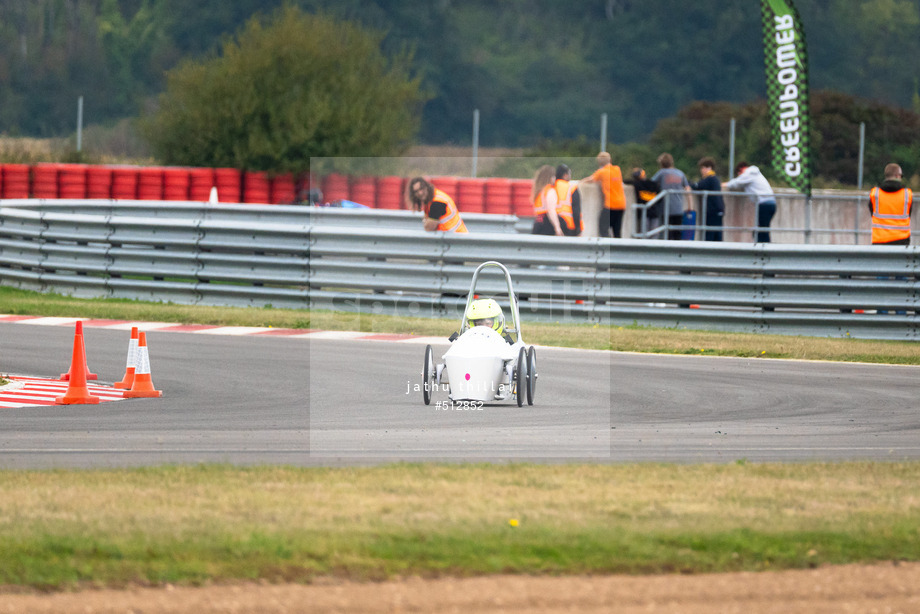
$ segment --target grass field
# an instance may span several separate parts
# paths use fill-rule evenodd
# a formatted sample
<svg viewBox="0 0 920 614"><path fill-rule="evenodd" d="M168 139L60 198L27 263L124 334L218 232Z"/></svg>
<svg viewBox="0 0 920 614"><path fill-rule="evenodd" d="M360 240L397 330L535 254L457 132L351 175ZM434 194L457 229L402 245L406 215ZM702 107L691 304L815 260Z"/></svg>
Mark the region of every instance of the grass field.
<svg viewBox="0 0 920 614"><path fill-rule="evenodd" d="M322 576L376 579L415 574L424 576L488 574L502 572L535 574L693 572L803 568L826 564L920 559L920 462L755 464L740 461L719 465L553 465L509 464L487 465L402 464L362 468L172 466L120 470L0 471L0 584L44 589L256 579L307 582ZM616 350L920 364L915 343L749 335L627 327L530 325L527 330L530 342ZM456 322L263 309L228 309L103 300L81 300L0 288L0 313L263 326L447 335Z"/></svg>
<svg viewBox="0 0 920 614"><path fill-rule="evenodd" d="M318 468L198 466L128 470L0 472L0 584L56 589L79 586L173 583L187 584L240 579L306 582L323 575L364 580L415 574L425 576L507 573L660 573L801 568L833 563L920 559L920 463L750 464L741 462L723 465L465 465L413 464L363 468Z"/></svg>

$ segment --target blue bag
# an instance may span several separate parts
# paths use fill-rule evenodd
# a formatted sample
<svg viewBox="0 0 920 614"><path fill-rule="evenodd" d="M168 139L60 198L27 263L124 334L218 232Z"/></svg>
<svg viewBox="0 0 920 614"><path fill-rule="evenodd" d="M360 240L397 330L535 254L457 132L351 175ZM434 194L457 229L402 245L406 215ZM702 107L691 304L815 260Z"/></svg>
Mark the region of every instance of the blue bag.
<svg viewBox="0 0 920 614"><path fill-rule="evenodd" d="M690 210L683 213L682 225L693 227L691 228L684 228L681 232L681 240L694 240L697 220L697 215L696 211Z"/></svg>

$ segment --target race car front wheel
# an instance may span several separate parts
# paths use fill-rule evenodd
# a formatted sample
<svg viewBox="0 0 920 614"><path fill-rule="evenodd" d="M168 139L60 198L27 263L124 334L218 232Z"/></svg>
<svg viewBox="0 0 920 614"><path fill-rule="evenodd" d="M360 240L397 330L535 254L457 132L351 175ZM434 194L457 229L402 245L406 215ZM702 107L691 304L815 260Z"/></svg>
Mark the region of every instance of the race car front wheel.
<svg viewBox="0 0 920 614"><path fill-rule="evenodd" d="M424 363L422 375L423 375L423 384L422 388L424 404L430 405L431 395L433 390L436 372L433 360L433 351L431 345L427 345L425 351Z"/></svg>
<svg viewBox="0 0 920 614"><path fill-rule="evenodd" d="M523 406L524 400L526 393L525 377L526 369L526 351L523 346L520 350L517 362L517 368L515 376L516 400L519 407Z"/></svg>
<svg viewBox="0 0 920 614"><path fill-rule="evenodd" d="M535 390L537 375L535 350L534 346L530 346L527 353L526 368L526 383L527 401L528 405L534 405Z"/></svg>

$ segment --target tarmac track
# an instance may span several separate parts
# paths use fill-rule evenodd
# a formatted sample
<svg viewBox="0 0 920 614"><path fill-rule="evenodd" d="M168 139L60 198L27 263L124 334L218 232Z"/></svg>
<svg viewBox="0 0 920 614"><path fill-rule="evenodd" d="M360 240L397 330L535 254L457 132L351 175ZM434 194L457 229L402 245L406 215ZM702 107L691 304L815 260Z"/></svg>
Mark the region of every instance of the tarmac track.
<svg viewBox="0 0 920 614"><path fill-rule="evenodd" d="M416 343L249 336L224 336L150 331L148 341L154 385L164 391L164 398L117 401L94 406L35 406L0 410L0 468L98 467L210 462L309 465L367 464L400 460L586 462L695 462L845 460L900 460L920 458L920 405L916 395L919 367L684 356L665 356L539 348L536 405L519 409L512 400L471 410L437 408L447 395L436 393L432 406L425 406L414 386L419 383L424 346ZM68 368L73 328L0 323L0 372L55 377ZM124 371L127 332L86 328L87 361L103 382L119 381ZM436 358L448 346L436 346Z"/></svg>

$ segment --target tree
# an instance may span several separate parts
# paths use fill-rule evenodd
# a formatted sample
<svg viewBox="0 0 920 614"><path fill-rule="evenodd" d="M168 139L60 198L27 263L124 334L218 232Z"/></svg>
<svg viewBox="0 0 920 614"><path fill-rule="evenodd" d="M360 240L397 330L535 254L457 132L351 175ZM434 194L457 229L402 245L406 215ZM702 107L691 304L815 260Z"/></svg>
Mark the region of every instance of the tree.
<svg viewBox="0 0 920 614"><path fill-rule="evenodd" d="M859 124L866 123L866 145L864 165L868 177L877 177L888 162L898 162L903 168L907 177L920 172L920 152L915 145L920 139L920 114L833 91L819 90L811 94L811 150L814 177L824 184L855 184L858 174ZM674 117L661 120L650 138L650 143L656 152L668 151L673 155L677 166L686 170L696 169L696 160L705 155L712 156L722 165L727 163L728 157L730 119L737 119L736 162L744 159L756 164L772 180L777 179L771 163L771 132L765 100L742 104L694 102L679 110ZM732 169L722 166L718 172L730 177Z"/></svg>
<svg viewBox="0 0 920 614"><path fill-rule="evenodd" d="M119 108L132 113L136 112L143 97L159 91L161 76L167 65L172 66L175 62L175 52L164 31L164 25L169 21L162 7L158 10L151 0L142 0L136 11L126 18L116 0L102 0L97 20L98 36L105 51L108 64L116 86L114 98Z"/></svg>
<svg viewBox="0 0 920 614"><path fill-rule="evenodd" d="M0 1L0 131L31 136L53 136L72 133L75 124L78 96L85 95L87 116L101 110L108 111L112 107L99 99L113 98L112 82L105 68L105 58L97 36L95 8L91 3L59 0L36 0L28 2L5 1ZM135 110L119 108L121 114Z"/></svg>
<svg viewBox="0 0 920 614"><path fill-rule="evenodd" d="M224 43L221 54L202 61L187 61L168 73L166 91L160 96L158 108L142 121L142 129L158 157L166 163L231 167L278 172L306 172L311 157L396 155L408 145L418 128L420 107L423 101L418 79L410 74L411 53L404 51L389 59L379 50L383 34L321 15L309 15L290 5L265 18L253 17L235 37Z"/></svg>

